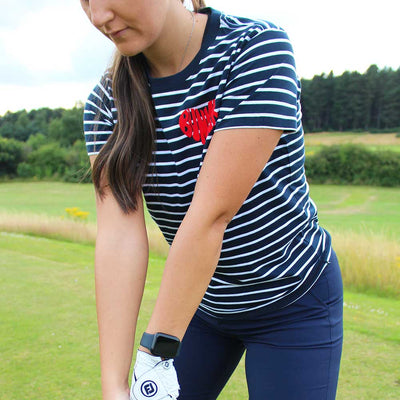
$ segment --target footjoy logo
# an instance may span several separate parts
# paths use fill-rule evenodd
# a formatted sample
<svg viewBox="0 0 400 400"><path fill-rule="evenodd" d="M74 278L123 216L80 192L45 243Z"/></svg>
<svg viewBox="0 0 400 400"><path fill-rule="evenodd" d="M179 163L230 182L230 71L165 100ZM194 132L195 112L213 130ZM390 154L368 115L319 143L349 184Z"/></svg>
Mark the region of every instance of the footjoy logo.
<svg viewBox="0 0 400 400"><path fill-rule="evenodd" d="M157 386L153 381L147 380L149 381L145 381L141 386L141 393L146 397L151 397L155 396L158 390Z"/></svg>
<svg viewBox="0 0 400 400"><path fill-rule="evenodd" d="M186 136L191 137L197 141L201 141L204 145L208 135L216 125L216 121L218 114L215 110L215 100L213 100L208 102L208 106L201 110L192 108L184 111L181 115L179 119L179 124L182 131Z"/></svg>

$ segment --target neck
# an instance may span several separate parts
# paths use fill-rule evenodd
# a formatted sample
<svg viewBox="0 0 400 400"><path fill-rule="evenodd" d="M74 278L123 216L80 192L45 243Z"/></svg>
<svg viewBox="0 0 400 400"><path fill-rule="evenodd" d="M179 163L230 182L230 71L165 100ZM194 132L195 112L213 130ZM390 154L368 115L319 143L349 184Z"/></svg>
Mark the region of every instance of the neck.
<svg viewBox="0 0 400 400"><path fill-rule="evenodd" d="M203 14L193 14L182 6L177 7L172 9L161 35L159 39L149 48L143 51L150 69L150 73L153 77L160 78L176 74L185 68L194 58L200 49L207 20L207 16Z"/></svg>

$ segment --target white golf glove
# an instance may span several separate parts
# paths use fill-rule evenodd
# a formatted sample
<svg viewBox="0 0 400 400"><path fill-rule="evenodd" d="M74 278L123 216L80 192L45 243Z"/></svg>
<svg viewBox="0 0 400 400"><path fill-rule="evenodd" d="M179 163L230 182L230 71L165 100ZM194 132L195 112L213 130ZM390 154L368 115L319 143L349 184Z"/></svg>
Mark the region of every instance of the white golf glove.
<svg viewBox="0 0 400 400"><path fill-rule="evenodd" d="M160 357L149 354L138 349L134 370L133 372L130 393L130 400L164 400L177 399L179 395L179 385L175 368L173 364L173 359L162 360Z"/></svg>

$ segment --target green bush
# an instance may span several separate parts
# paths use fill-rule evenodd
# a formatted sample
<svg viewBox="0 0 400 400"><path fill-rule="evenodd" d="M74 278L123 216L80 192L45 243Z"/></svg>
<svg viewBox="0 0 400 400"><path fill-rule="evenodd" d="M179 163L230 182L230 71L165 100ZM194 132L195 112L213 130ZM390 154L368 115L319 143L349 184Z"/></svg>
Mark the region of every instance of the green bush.
<svg viewBox="0 0 400 400"><path fill-rule="evenodd" d="M63 176L63 180L67 182L83 182L87 183L91 182L90 166L89 157L88 157L85 144L83 140L77 140L72 146L68 148L68 152L66 155L66 160L67 166Z"/></svg>
<svg viewBox="0 0 400 400"><path fill-rule="evenodd" d="M30 178L34 176L34 171L31 165L25 162L21 162L23 163L19 163L17 169L17 173L18 177L23 178Z"/></svg>
<svg viewBox="0 0 400 400"><path fill-rule="evenodd" d="M387 151L372 151L361 145L347 144L345 145L339 145L327 146L323 148L316 154L307 158L305 167L308 180L312 183L350 184L361 185L385 186L396 187L400 186L400 154L395 152Z"/></svg>
<svg viewBox="0 0 400 400"><path fill-rule="evenodd" d="M18 164L22 161L23 157L23 144L16 140L12 139L0 138L0 176L9 176L11 177L17 174L17 168Z"/></svg>
<svg viewBox="0 0 400 400"><path fill-rule="evenodd" d="M34 151L38 149L42 146L49 142L48 138L44 135L41 133L36 133L38 134L32 135L30 136L26 143L27 147L31 150L29 151Z"/></svg>
<svg viewBox="0 0 400 400"><path fill-rule="evenodd" d="M68 147L73 145L76 140L80 140L83 136L83 128L82 124L83 114L83 107L75 107L71 109L64 110L61 117L54 119L50 122L48 127L49 133L49 138L54 141L57 141L63 147Z"/></svg>
<svg viewBox="0 0 400 400"><path fill-rule="evenodd" d="M28 156L28 163L32 168L34 176L41 178L49 178L54 177L58 178L62 177L64 173L67 166L66 157L67 150L60 148L59 144L55 143L49 143L31 152Z"/></svg>
<svg viewBox="0 0 400 400"><path fill-rule="evenodd" d="M66 147L62 147L58 142L50 141L43 135L39 133L30 137L27 142L21 142L13 139L3 138L0 137L0 178L12 178L16 177L25 178L51 179L62 180L68 182L91 182L90 165L89 158L87 154L85 144L83 140L76 140L73 145Z"/></svg>

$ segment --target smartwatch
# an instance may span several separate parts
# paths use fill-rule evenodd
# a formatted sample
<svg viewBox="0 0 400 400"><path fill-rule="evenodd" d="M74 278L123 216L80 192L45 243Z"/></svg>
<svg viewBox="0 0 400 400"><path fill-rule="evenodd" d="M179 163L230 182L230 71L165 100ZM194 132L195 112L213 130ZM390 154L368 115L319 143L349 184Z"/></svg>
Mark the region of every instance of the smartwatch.
<svg viewBox="0 0 400 400"><path fill-rule="evenodd" d="M144 332L140 342L140 345L148 349L153 355L168 359L176 357L179 353L181 342L177 337L162 333L151 334Z"/></svg>

